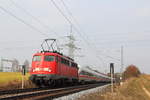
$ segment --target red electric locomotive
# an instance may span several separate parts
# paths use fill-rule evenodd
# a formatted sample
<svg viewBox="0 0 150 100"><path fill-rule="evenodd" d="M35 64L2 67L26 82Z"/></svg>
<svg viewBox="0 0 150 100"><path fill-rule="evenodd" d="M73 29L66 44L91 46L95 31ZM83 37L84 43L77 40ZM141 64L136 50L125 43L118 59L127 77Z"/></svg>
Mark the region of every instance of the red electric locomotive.
<svg viewBox="0 0 150 100"><path fill-rule="evenodd" d="M57 84L78 83L78 67L77 63L74 62L74 60L58 52L53 50L51 51L46 51L44 50L39 53L34 54L32 61L32 67L30 73L31 74L30 78L32 81L33 82L39 86L45 85L48 86L55 86ZM46 40L45 40L46 42L48 41Z"/></svg>

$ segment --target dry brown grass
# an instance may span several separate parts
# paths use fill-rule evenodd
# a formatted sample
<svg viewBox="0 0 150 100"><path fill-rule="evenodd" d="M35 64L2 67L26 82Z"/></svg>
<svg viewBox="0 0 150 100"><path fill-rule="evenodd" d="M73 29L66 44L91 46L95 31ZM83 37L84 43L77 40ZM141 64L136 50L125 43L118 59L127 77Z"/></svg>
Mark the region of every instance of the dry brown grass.
<svg viewBox="0 0 150 100"><path fill-rule="evenodd" d="M141 75L140 77L136 78L131 78L125 81L122 86L118 86L116 85L114 90L116 91L113 93L109 92L109 91L101 93L100 92L88 94L89 95L85 95L78 99L79 100L150 100L150 75ZM143 89L144 87L146 90L146 91ZM148 93L145 92L147 91Z"/></svg>
<svg viewBox="0 0 150 100"><path fill-rule="evenodd" d="M1 84L0 86L0 90L4 90L15 89L21 89L22 87L22 82L17 80L12 80L14 81L11 81L5 84ZM27 80L26 80L24 84L24 88L32 88L36 87L31 81Z"/></svg>

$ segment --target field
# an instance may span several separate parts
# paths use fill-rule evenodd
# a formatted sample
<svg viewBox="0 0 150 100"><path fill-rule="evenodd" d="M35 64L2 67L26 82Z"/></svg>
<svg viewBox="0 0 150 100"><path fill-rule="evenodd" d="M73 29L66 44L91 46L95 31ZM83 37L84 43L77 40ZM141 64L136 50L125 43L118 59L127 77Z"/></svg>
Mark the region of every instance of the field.
<svg viewBox="0 0 150 100"><path fill-rule="evenodd" d="M122 86L116 86L115 88L115 92L113 93L106 91L108 92L103 93L103 94L98 92L89 94L87 95L85 95L78 99L79 100L150 100L150 75L141 75L140 77L136 78L132 78L124 82Z"/></svg>
<svg viewBox="0 0 150 100"><path fill-rule="evenodd" d="M22 73L20 72L0 72L0 89L8 89L21 88L22 77ZM25 88L31 87L35 87L29 80L29 76L30 76L28 72L24 77L25 83Z"/></svg>
<svg viewBox="0 0 150 100"><path fill-rule="evenodd" d="M0 84L6 84L10 82L11 81L17 80L20 81L22 80L22 73L20 72L0 72ZM29 76L29 74L28 72L25 76L25 80L28 80Z"/></svg>

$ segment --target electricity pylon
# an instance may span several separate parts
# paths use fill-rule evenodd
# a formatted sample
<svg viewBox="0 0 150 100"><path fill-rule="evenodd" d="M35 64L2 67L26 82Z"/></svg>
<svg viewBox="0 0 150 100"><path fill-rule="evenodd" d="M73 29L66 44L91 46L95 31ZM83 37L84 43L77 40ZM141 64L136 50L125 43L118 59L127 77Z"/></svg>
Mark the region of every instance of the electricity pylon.
<svg viewBox="0 0 150 100"><path fill-rule="evenodd" d="M68 40L69 38L69 43L68 43L64 45L68 47L68 56L73 59L75 56L74 54L75 50L81 49L79 48L75 45L75 38L72 32L72 27L71 25L70 35L67 36Z"/></svg>

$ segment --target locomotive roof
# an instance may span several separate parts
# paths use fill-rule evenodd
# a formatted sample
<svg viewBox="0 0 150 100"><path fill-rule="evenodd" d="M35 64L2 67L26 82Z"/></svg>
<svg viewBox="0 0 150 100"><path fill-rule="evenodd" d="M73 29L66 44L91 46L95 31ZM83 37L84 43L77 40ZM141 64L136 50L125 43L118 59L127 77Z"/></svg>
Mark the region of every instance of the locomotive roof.
<svg viewBox="0 0 150 100"><path fill-rule="evenodd" d="M48 54L57 55L68 59L72 61L73 61L75 60L71 58L62 54L62 53L55 51L43 51L39 52L33 55L42 55L40 54L44 55L42 54Z"/></svg>

